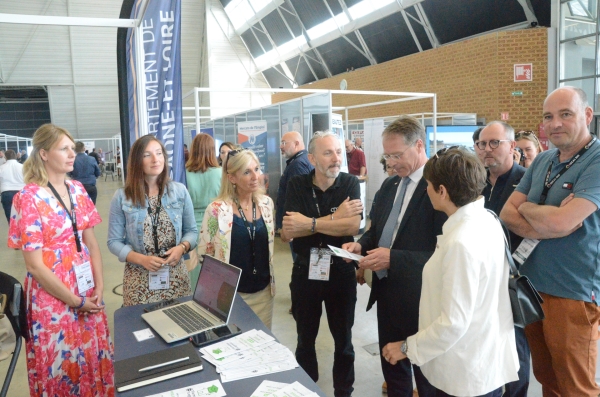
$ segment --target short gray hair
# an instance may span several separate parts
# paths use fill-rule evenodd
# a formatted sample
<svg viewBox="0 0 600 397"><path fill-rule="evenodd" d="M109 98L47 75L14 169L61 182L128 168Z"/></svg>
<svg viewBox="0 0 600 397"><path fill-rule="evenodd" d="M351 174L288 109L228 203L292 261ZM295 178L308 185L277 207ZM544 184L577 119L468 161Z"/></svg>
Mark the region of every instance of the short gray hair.
<svg viewBox="0 0 600 397"><path fill-rule="evenodd" d="M513 141L515 140L515 131L513 127L507 123L505 122L496 120L488 123L485 128L486 128L493 125L499 125L503 128L505 133L506 139Z"/></svg>
<svg viewBox="0 0 600 397"><path fill-rule="evenodd" d="M403 115L388 125L382 133L382 137L395 136L403 136L405 144L410 145L414 144L417 140L421 139L424 145L427 145L425 127L415 118L411 116Z"/></svg>
<svg viewBox="0 0 600 397"><path fill-rule="evenodd" d="M308 153L313 154L314 154L316 147L316 140L328 137L333 137L338 138L340 137L336 134L328 130L324 130L326 131L316 131L313 135L309 143L308 148Z"/></svg>

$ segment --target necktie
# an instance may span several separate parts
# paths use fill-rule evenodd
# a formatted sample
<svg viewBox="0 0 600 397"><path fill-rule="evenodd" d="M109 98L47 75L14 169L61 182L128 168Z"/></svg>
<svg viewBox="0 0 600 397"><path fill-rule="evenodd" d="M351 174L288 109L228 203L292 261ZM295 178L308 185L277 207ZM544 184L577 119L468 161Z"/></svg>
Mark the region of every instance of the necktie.
<svg viewBox="0 0 600 397"><path fill-rule="evenodd" d="M378 245L381 247L390 248L392 244L392 239L395 227L399 220L398 220L406 193L407 187L411 180L409 177L403 177L399 194L388 217L380 238ZM387 269L382 269L375 272L380 280L387 277Z"/></svg>

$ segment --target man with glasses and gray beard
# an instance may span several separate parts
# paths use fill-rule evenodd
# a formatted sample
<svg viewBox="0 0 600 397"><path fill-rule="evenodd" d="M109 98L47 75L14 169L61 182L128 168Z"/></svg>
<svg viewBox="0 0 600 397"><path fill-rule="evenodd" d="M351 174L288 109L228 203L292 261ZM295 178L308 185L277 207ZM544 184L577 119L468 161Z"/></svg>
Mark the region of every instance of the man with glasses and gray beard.
<svg viewBox="0 0 600 397"><path fill-rule="evenodd" d="M319 379L319 373L315 346L324 302L327 315L328 323L335 345L333 371L334 397L350 397L354 389L354 353L351 330L353 325L357 290L356 274L354 265L332 255L327 245L339 247L353 240L353 236L358 233L363 209L360 199L360 190L357 178L340 171L342 160L341 138L331 132L316 132L309 144L308 158L315 169L308 174L295 176L288 182L285 204L285 213L282 224L281 237L284 242L293 241L292 247L295 255L291 286L292 313L296 322L298 337L296 352L296 360L315 382Z"/></svg>
<svg viewBox="0 0 600 397"><path fill-rule="evenodd" d="M479 141L475 144L482 153L484 165L487 169L486 186L482 193L485 199L484 206L498 215L525 173L526 169L514 161L513 153L516 146L514 129L507 123L500 121L492 121L480 132ZM530 374L530 349L523 329L515 326L515 335L520 367L518 372L519 380L506 384L504 393L508 397L523 397L527 396ZM514 252L521 243L524 238L510 231L510 237L511 252Z"/></svg>

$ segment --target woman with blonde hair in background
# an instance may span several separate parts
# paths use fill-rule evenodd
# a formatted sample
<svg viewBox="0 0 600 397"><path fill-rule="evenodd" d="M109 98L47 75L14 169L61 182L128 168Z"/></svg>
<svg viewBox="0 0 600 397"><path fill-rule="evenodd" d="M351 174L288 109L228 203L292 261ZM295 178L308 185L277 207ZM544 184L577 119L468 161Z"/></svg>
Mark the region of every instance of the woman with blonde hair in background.
<svg viewBox="0 0 600 397"><path fill-rule="evenodd" d="M136 140L132 146L127 165L127 175L125 187L116 191L111 203L109 218L108 248L121 262L125 262L123 289L123 301L125 306L156 302L191 295L190 281L187 269L182 259L183 255L196 246L198 237L191 198L183 184L170 180L168 168L166 151L162 143L152 135L146 135Z"/></svg>
<svg viewBox="0 0 600 397"><path fill-rule="evenodd" d="M100 250L92 228L101 222L100 216L81 183L67 179L67 173L72 171L75 158L75 143L68 131L52 124L44 124L33 135L33 150L24 165L25 186L14 198L8 241L8 247L21 250L28 271L24 282L27 326L26 349L30 396L114 396L114 384L113 351L103 299L103 266Z"/></svg>
<svg viewBox="0 0 600 397"><path fill-rule="evenodd" d="M191 197L194 209L194 216L198 230L200 231L206 208L219 194L221 183L221 170L215 154L215 141L209 134L198 134L192 142L189 160L186 163L186 178L188 191ZM192 250L188 264L192 289L196 285L199 275L198 256L196 250Z"/></svg>
<svg viewBox="0 0 600 397"><path fill-rule="evenodd" d="M261 172L259 159L252 151L245 149L229 151L224 163L219 196L207 207L200 232L199 255L208 254L242 269L238 291L241 296L268 328L272 326L273 306L275 291L275 282L272 262L274 245L274 220L273 215L274 207L272 199L266 195L260 182Z"/></svg>
<svg viewBox="0 0 600 397"><path fill-rule="evenodd" d="M515 134L515 139L517 148L520 148L523 154L522 154L520 163L523 167L528 168L538 154L544 151L544 150L536 134L532 131L520 131Z"/></svg>

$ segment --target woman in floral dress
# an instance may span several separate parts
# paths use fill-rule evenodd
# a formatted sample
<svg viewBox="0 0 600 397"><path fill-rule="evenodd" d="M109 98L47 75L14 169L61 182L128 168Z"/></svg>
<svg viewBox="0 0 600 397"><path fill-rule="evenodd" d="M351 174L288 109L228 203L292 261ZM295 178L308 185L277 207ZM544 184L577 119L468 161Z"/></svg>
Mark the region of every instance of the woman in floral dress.
<svg viewBox="0 0 600 397"><path fill-rule="evenodd" d="M102 257L92 228L102 221L91 200L80 182L66 180L66 173L72 171L75 156L73 139L67 131L51 124L45 124L38 129L33 138L33 150L24 167L26 185L14 198L9 233L8 246L22 251L28 273L25 280L27 312L27 369L31 396L114 396L113 348L103 302Z"/></svg>
<svg viewBox="0 0 600 397"><path fill-rule="evenodd" d="M189 193L184 185L169 179L166 151L161 142L151 135L147 135L135 141L130 151L125 187L116 191L111 203L109 218L108 249L125 263L123 289L123 298L125 306L156 302L191 295L190 278L182 256L197 245L198 231L195 220L193 206Z"/></svg>

